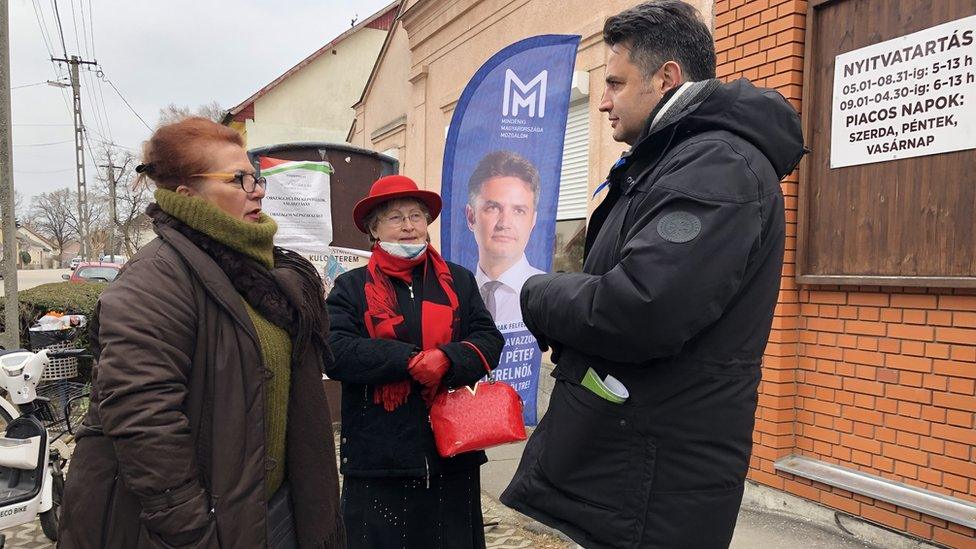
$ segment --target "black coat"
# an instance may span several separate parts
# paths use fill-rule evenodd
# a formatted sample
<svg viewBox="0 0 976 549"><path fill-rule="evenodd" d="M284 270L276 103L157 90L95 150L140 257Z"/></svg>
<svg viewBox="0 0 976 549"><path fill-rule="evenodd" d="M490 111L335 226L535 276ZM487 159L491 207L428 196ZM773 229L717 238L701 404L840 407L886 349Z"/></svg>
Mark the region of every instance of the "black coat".
<svg viewBox="0 0 976 549"><path fill-rule="evenodd" d="M586 548L727 547L734 529L750 455L762 355L767 342L779 289L784 249L784 202L779 180L794 169L803 151L798 114L780 95L741 80L706 92L663 127L647 131L610 173L608 195L594 213L588 230L584 273L538 275L529 279L520 294L526 327L551 344L558 359L550 407L527 446L515 478L502 496L502 502L566 533ZM579 384L587 367L618 378L629 390L630 398L620 406L600 398Z"/></svg>
<svg viewBox="0 0 976 549"><path fill-rule="evenodd" d="M442 460L436 451L426 405L420 394L421 386L415 382L406 403L389 413L372 399L376 385L411 379L407 365L412 354L420 349L422 329L420 319L422 266L413 270L414 299L403 281L393 279L400 311L412 337L412 342L370 338L364 325L366 270L364 266L340 275L327 299L331 327L329 340L335 359L326 372L329 377L342 382L341 474L360 477L423 477L446 469L453 470L480 465L487 461L484 452L473 452ZM459 340L441 347L452 363L443 381L449 389L472 384L488 374L476 352L459 342L468 341L478 347L492 368L496 367L504 342L483 302L472 273L455 264L449 263L460 308Z"/></svg>

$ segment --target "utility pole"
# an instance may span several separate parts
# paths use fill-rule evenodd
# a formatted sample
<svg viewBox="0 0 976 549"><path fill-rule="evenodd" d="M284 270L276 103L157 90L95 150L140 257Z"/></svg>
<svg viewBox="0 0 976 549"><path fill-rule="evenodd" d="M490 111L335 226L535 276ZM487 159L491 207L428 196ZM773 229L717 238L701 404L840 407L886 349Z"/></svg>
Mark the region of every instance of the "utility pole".
<svg viewBox="0 0 976 549"><path fill-rule="evenodd" d="M110 215L109 253L112 257L110 261L114 262L116 253L115 244L116 232L118 223L117 218L116 188L115 169L118 167L114 165L110 152L109 155L109 164L99 166L107 169L110 201L109 200Z"/></svg>
<svg viewBox="0 0 976 549"><path fill-rule="evenodd" d="M12 134L10 85L8 0L0 0L0 209L2 220L3 263L2 268L5 300L4 329L0 343L9 350L19 348L19 314L17 283L17 247L14 191L12 175Z"/></svg>
<svg viewBox="0 0 976 549"><path fill-rule="evenodd" d="M73 96L74 124L78 196L79 236L81 243L81 257L85 260L91 259L88 240L90 235L87 198L87 188L84 159L84 127L81 109L81 93L79 73L79 65L97 65L96 61L86 61L77 56L72 56L68 59L52 57L52 61L68 64L70 68L70 78Z"/></svg>

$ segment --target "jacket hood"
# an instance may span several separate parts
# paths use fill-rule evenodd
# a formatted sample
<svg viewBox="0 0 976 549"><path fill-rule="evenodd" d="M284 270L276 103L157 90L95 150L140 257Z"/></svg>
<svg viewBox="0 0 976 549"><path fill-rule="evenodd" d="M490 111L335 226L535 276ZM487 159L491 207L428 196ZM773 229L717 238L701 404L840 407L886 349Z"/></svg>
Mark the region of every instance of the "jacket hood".
<svg viewBox="0 0 976 549"><path fill-rule="evenodd" d="M693 134L720 129L736 134L754 145L766 156L780 178L786 177L797 165L805 152L799 115L789 102L775 90L754 87L747 79L740 79L733 82L717 86L708 97L682 119L682 127Z"/></svg>
<svg viewBox="0 0 976 549"><path fill-rule="evenodd" d="M789 102L775 90L757 88L746 79L740 79L726 84L713 80L694 83L681 101L684 106L668 107L680 111L675 113L667 113L662 117L668 120L652 126L654 119L676 94L678 88L673 89L663 96L658 105L651 113L640 139L628 155L654 141L651 137L678 123L684 138L707 131L725 130L735 134L753 144L767 157L779 177L783 178L797 166L805 151L799 115Z"/></svg>

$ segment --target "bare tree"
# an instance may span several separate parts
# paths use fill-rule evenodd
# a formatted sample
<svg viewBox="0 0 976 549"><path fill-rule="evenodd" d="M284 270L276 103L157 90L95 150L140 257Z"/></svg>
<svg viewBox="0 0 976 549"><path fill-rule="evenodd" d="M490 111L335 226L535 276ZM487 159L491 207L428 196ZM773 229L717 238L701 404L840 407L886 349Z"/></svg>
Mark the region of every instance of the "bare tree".
<svg viewBox="0 0 976 549"><path fill-rule="evenodd" d="M96 192L89 192L87 202L87 210L85 214L88 220L87 248L93 257L87 259L96 260L100 250L104 250L109 239L109 231L107 209L108 198L102 193ZM77 191L71 191L70 196L74 206L69 212L68 222L75 234L81 234L77 203Z"/></svg>
<svg viewBox="0 0 976 549"><path fill-rule="evenodd" d="M143 183L136 183L134 167L138 163L132 153L125 151L119 152L107 146L100 155L104 160L103 165L111 165L116 167L115 172L116 219L108 221L115 226L116 234L122 237L115 247L119 249L119 243L124 247L126 255L132 256L138 248L145 233L151 231L149 219L145 214L146 208L152 200L152 190ZM106 173L99 172L99 195L105 197L107 211L112 211L107 202L111 198L110 183ZM112 250L107 253L116 254L116 250Z"/></svg>
<svg viewBox="0 0 976 549"><path fill-rule="evenodd" d="M197 115L205 117L219 123L222 119L225 112L217 101L211 101L210 103L199 106L196 112Z"/></svg>
<svg viewBox="0 0 976 549"><path fill-rule="evenodd" d="M16 219L21 222L25 222L27 213L24 209L25 205L23 196L20 192L15 190L14 193L14 208Z"/></svg>
<svg viewBox="0 0 976 549"><path fill-rule="evenodd" d="M158 127L179 121L193 115L188 106L177 106L172 103L167 106L160 109L157 127Z"/></svg>
<svg viewBox="0 0 976 549"><path fill-rule="evenodd" d="M160 109L157 127L176 122L191 116L201 116L212 120L219 123L224 115L224 111L216 100L209 103L197 107L196 111L192 111L188 105L178 106L172 103L165 107Z"/></svg>
<svg viewBox="0 0 976 549"><path fill-rule="evenodd" d="M63 188L58 190L34 196L31 203L30 214L34 228L57 247L58 257L62 256L66 245L78 236L76 228L71 221L76 211L76 199L69 189Z"/></svg>

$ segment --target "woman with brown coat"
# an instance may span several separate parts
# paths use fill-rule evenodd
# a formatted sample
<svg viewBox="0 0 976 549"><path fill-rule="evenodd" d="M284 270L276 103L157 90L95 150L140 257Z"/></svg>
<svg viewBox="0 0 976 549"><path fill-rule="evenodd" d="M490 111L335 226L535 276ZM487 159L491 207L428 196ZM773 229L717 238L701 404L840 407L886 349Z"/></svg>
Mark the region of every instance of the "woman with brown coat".
<svg viewBox="0 0 976 549"><path fill-rule="evenodd" d="M155 202L147 211L159 236L135 255L98 301L92 332L98 362L93 375L91 406L78 440L67 480L60 537L62 548L249 548L278 547L329 548L344 546L331 420L321 378L331 359L322 283L313 267L297 254L272 246L276 223L260 211L265 181L255 174L236 132L205 119L192 118L158 129L144 149L144 163L136 170L156 183Z"/></svg>

